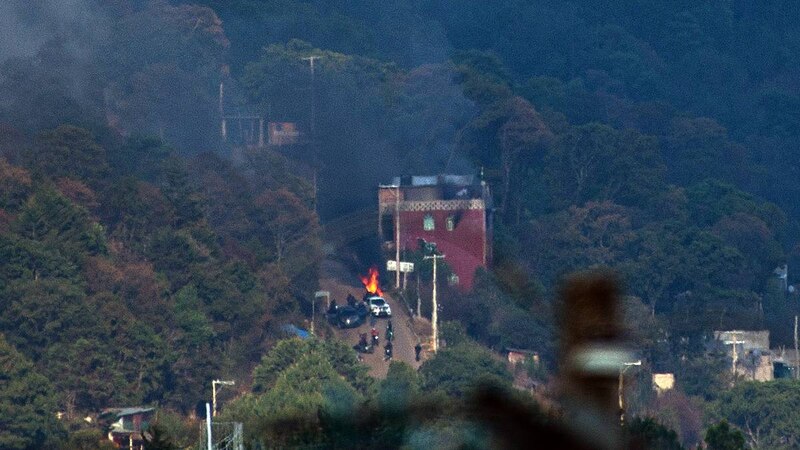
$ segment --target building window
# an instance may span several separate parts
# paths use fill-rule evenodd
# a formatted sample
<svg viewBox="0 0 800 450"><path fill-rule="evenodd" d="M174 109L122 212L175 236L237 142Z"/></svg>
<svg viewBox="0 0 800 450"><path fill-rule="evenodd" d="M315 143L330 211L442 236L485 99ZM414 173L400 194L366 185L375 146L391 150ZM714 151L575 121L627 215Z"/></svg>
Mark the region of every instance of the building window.
<svg viewBox="0 0 800 450"><path fill-rule="evenodd" d="M453 231L455 226L454 219L454 217L452 216L448 216L446 220L446 227L448 231Z"/></svg>
<svg viewBox="0 0 800 450"><path fill-rule="evenodd" d="M435 229L433 216L429 214L428 214L424 216L423 225L423 227L425 231L432 231Z"/></svg>
<svg viewBox="0 0 800 450"><path fill-rule="evenodd" d="M392 214L388 213L384 213L381 217L381 228L383 235L383 240L386 242L395 241L394 230L394 218Z"/></svg>
<svg viewBox="0 0 800 450"><path fill-rule="evenodd" d="M460 281L458 276L456 274L452 273L451 273L448 278L448 283L450 286L454 286L459 284Z"/></svg>

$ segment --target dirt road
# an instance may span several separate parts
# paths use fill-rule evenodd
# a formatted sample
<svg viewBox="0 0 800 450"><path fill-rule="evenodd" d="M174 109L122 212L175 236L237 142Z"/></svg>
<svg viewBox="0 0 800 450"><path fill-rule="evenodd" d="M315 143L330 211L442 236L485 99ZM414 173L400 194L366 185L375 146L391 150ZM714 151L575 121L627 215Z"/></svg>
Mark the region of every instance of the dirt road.
<svg viewBox="0 0 800 450"><path fill-rule="evenodd" d="M321 270L320 289L331 292L331 298L336 300L338 306L346 303L347 294L351 294L358 299L362 298L364 289L357 275L349 271L345 265L327 258L322 264ZM418 341L411 327L409 313L402 304L387 294L385 298L390 305L393 315L391 319L394 331L393 350L393 359L406 362L416 369L420 365L415 360L414 347ZM389 362L384 360L385 333L388 319L380 318L375 321L375 328L380 332L380 345L373 354L364 354L364 363L370 367L370 375L377 378L385 378L388 368ZM350 329L336 329L335 333L338 338L352 346L358 342L360 333L369 333L371 328L369 318L366 323L358 328Z"/></svg>

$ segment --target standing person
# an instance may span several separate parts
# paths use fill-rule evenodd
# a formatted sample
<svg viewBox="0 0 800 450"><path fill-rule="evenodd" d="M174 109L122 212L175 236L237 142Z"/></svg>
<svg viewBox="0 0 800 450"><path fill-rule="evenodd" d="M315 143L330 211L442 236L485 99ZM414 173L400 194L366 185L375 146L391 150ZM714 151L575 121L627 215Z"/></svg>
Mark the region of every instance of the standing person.
<svg viewBox="0 0 800 450"><path fill-rule="evenodd" d="M420 343L418 342L414 348L415 352L415 358L417 362L419 362L422 349L422 347Z"/></svg>
<svg viewBox="0 0 800 450"><path fill-rule="evenodd" d="M392 358L393 348L391 341L390 342L389 340L385 346L385 360L389 360Z"/></svg>
<svg viewBox="0 0 800 450"><path fill-rule="evenodd" d="M362 352L366 352L368 349L367 334L365 333L361 333L360 336L359 344L358 345Z"/></svg>
<svg viewBox="0 0 800 450"><path fill-rule="evenodd" d="M374 326L371 330L371 335L373 343L373 345L377 345L379 340L379 334L376 328Z"/></svg>

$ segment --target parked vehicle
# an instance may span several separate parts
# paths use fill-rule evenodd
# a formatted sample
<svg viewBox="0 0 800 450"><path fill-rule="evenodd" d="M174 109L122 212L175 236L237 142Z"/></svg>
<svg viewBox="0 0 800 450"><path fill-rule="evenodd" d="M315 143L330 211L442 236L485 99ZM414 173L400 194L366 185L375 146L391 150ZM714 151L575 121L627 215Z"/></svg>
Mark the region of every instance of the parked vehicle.
<svg viewBox="0 0 800 450"><path fill-rule="evenodd" d="M357 305L356 309L359 315L360 315L364 321L369 313L369 308L366 303L362 302L361 302Z"/></svg>
<svg viewBox="0 0 800 450"><path fill-rule="evenodd" d="M364 318L358 313L357 309L349 306L346 306L337 308L337 323L340 328L354 328L360 326L364 322Z"/></svg>
<svg viewBox="0 0 800 450"><path fill-rule="evenodd" d="M367 300L371 314L376 317L391 317L392 313L389 305L383 297L377 296L369 296Z"/></svg>

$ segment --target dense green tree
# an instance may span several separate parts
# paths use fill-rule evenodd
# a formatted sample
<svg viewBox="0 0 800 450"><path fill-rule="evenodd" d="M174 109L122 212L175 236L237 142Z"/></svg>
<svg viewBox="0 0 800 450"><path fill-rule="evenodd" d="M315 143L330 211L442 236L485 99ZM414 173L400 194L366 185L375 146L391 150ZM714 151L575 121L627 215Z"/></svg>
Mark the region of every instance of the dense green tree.
<svg viewBox="0 0 800 450"><path fill-rule="evenodd" d="M729 141L727 134L727 130L714 120L706 118L677 118L672 121L672 128L664 140L664 159L668 162L670 178L683 185L689 185L703 180L710 176L706 169L711 164L715 165L714 178L735 182L742 179L740 167L746 166L747 162L746 150L742 145Z"/></svg>
<svg viewBox="0 0 800 450"><path fill-rule="evenodd" d="M773 203L764 201L753 195L740 190L730 184L713 179L709 179L689 187L686 191L690 219L700 226L712 225L724 217L733 215L738 213L751 215L761 220L772 232L780 234L786 225L787 219L785 213Z"/></svg>
<svg viewBox="0 0 800 450"><path fill-rule="evenodd" d="M253 371L253 391L257 393L268 391L276 382L279 374L296 363L303 355L311 353L322 355L337 372L360 391L365 394L371 383L371 379L366 376L366 368L358 363L352 349L342 342L334 341L323 341L314 339L304 340L297 338L280 340L262 359L259 365Z"/></svg>
<svg viewBox="0 0 800 450"><path fill-rule="evenodd" d="M552 283L558 275L594 266L602 266L615 267L628 258L627 249L636 236L632 228L631 211L627 208L609 201L602 202L589 202L582 206L574 206L550 215L542 216L532 222L526 227L527 231L521 239L521 245L529 254L528 260L540 279L547 283Z"/></svg>
<svg viewBox="0 0 800 450"><path fill-rule="evenodd" d="M470 337L498 351L510 347L529 349L550 356L552 350L551 329L548 320L549 309L547 305L538 303L526 310L519 307L517 301L502 291L495 278L485 272L478 272L473 292L467 295L443 299L440 320L449 321L444 323L456 327L448 335L454 340L453 345L468 341ZM446 328L443 324L443 333Z"/></svg>
<svg viewBox="0 0 800 450"><path fill-rule="evenodd" d="M94 309L87 303L86 298L80 287L67 281L55 279L44 279L36 281L19 281L13 284L13 289L7 289L3 297L1 326L3 331L7 333L8 340L23 353L37 360L47 351L50 345L60 342L69 342L96 333L97 317Z"/></svg>
<svg viewBox="0 0 800 450"><path fill-rule="evenodd" d="M128 246L139 251L146 251L159 229L167 226L176 220L176 212L161 190L154 185L139 181L132 177L123 177L110 186L104 193L101 208L101 213L109 231L109 236L122 242Z"/></svg>
<svg viewBox="0 0 800 450"><path fill-rule="evenodd" d="M378 389L378 400L382 409L389 412L403 412L409 409L412 403L417 400L420 393L419 377L412 367L404 362L396 361L392 361L389 366L386 378L380 382Z"/></svg>
<svg viewBox="0 0 800 450"><path fill-rule="evenodd" d="M147 431L143 435L143 439L145 443L145 447L149 450L177 450L181 449L168 437L168 432L158 423L154 423L149 426Z"/></svg>
<svg viewBox="0 0 800 450"><path fill-rule="evenodd" d="M162 228L152 236L152 241L147 256L153 260L156 270L165 274L173 285L177 287L185 284L190 280L192 273L192 268L208 261L208 249L196 240L189 231L182 231L176 232L168 228Z"/></svg>
<svg viewBox="0 0 800 450"><path fill-rule="evenodd" d="M215 334L210 321L203 311L200 301L197 295L197 289L192 285L186 285L176 293L174 306L175 310L175 318L177 325L181 327L185 334L187 345L194 346L207 342Z"/></svg>
<svg viewBox="0 0 800 450"><path fill-rule="evenodd" d="M797 429L798 414L795 406L800 398L800 386L793 380L778 380L764 383L754 382L745 382L737 384L733 389L721 393L718 399L713 405L714 416L720 419L725 419L732 425L743 431L748 445L753 448L785 449L797 447L799 439Z"/></svg>
<svg viewBox="0 0 800 450"><path fill-rule="evenodd" d="M777 348L781 346L790 347L793 345L793 317L800 312L797 303L784 291L781 280L776 277L767 282L763 293L762 302L764 313L764 325L770 332L770 339L772 348Z"/></svg>
<svg viewBox="0 0 800 450"><path fill-rule="evenodd" d="M631 441L638 447L656 450L680 450L684 448L679 444L677 433L648 417L644 418L636 417L630 424L626 425L626 434Z"/></svg>
<svg viewBox="0 0 800 450"><path fill-rule="evenodd" d="M176 448L183 449L188 448L196 443L200 437L200 430L196 427L196 423L191 419L170 409L160 408L157 412L155 420L151 422L150 426L159 426L164 441L171 442Z"/></svg>
<svg viewBox="0 0 800 450"><path fill-rule="evenodd" d="M21 210L14 223L12 228L19 236L35 241L39 241L56 250L75 263L81 262L86 255L101 253L106 251L106 242L103 228L99 223L91 221L87 211L83 208L73 204L67 199L52 189L42 189L32 195Z"/></svg>
<svg viewBox="0 0 800 450"><path fill-rule="evenodd" d="M96 429L83 429L70 432L67 442L60 447L64 450L112 450L116 448L112 442L108 440L107 436L100 430Z"/></svg>
<svg viewBox="0 0 800 450"><path fill-rule="evenodd" d="M0 158L0 208L14 210L23 204L30 192L32 180L29 172L22 168L10 164L4 158Z"/></svg>
<svg viewBox="0 0 800 450"><path fill-rule="evenodd" d="M121 367L115 363L114 355L104 349L99 339L80 338L72 342L61 342L49 345L46 352L42 356L42 362L47 361L47 366L44 372L54 377L58 377L59 398L72 411L100 411L114 398L135 404L140 402L140 394L131 395ZM146 361L140 361L144 365Z"/></svg>
<svg viewBox="0 0 800 450"><path fill-rule="evenodd" d="M143 135L136 135L128 138L124 143L108 155L109 163L113 171L125 176L134 176L139 179L153 183L157 182L163 174L163 163L174 153L174 149L164 144L162 140L153 136Z"/></svg>
<svg viewBox="0 0 800 450"><path fill-rule="evenodd" d="M75 263L59 251L40 241L19 238L15 235L0 236L0 253L4 262L0 268L0 277L6 285L10 285L15 280L37 280L41 278L61 278L75 281L79 271Z"/></svg>
<svg viewBox="0 0 800 450"><path fill-rule="evenodd" d="M510 218L510 199L512 179L512 174L516 174L515 187L520 184L518 180L520 172L525 173L524 169L530 166L535 159L532 154L548 144L552 139L552 133L530 103L520 97L514 97L508 101L510 114L507 120L503 123L498 132L501 152L501 166L503 174L503 188L501 208L506 218ZM516 222L519 222L519 211L514 216L516 216ZM520 211L518 206L515 210Z"/></svg>
<svg viewBox="0 0 800 450"><path fill-rule="evenodd" d="M664 166L660 158L656 140L632 131L620 132L602 124L594 123L571 129L560 138L545 158L545 174L555 206L580 205L589 200L609 200L624 204L636 204L651 198L664 188L663 183Z"/></svg>
<svg viewBox="0 0 800 450"><path fill-rule="evenodd" d="M505 365L498 361L486 350L474 343L465 343L452 347L448 347L440 350L433 358L426 360L420 368L420 374L422 378L422 389L428 392L441 391L450 396L463 397L473 390L484 384L492 384L500 386L509 386L512 378Z"/></svg>
<svg viewBox="0 0 800 450"><path fill-rule="evenodd" d="M288 345L299 347L304 344L312 346L301 350L290 364L286 358L288 352L281 352L280 356L271 351L273 363L277 364L270 388L265 393L248 395L235 401L226 408L226 416L245 422L251 439L262 442L279 443L283 445L321 445L330 438L320 431L325 421L348 422L360 400L360 393L340 375L326 354L316 344L293 339L282 341L285 351ZM264 373L265 363L255 370L256 377Z"/></svg>
<svg viewBox="0 0 800 450"><path fill-rule="evenodd" d="M260 208L259 223L266 233L265 240L272 245L272 261L281 266L286 266L287 274L292 276L303 271L307 265L316 260L316 253L319 249L319 226L316 215L295 195L286 189L275 191L265 191L254 202ZM304 248L303 252L294 253L297 257L307 254L308 258L293 261L285 256L292 248Z"/></svg>
<svg viewBox="0 0 800 450"><path fill-rule="evenodd" d="M740 431L733 427L725 420L707 428L705 436L705 441L706 445L709 450L745 450L745 437Z"/></svg>
<svg viewBox="0 0 800 450"><path fill-rule="evenodd" d="M204 218L204 200L200 195L196 187L193 183L184 161L174 157L164 162L164 179L162 191L175 210L175 220L173 225L178 228L193 225Z"/></svg>
<svg viewBox="0 0 800 450"><path fill-rule="evenodd" d="M57 406L52 386L45 376L37 372L33 364L5 340L4 336L0 333L0 365L3 369L0 373L0 447L12 450L32 450L53 445L66 434L56 418Z"/></svg>
<svg viewBox="0 0 800 450"><path fill-rule="evenodd" d="M105 149L96 143L91 133L87 130L69 125L62 125L53 130L41 133L33 147L23 155L23 159L32 169L45 176L53 179L68 177L93 183L105 176L108 169Z"/></svg>

